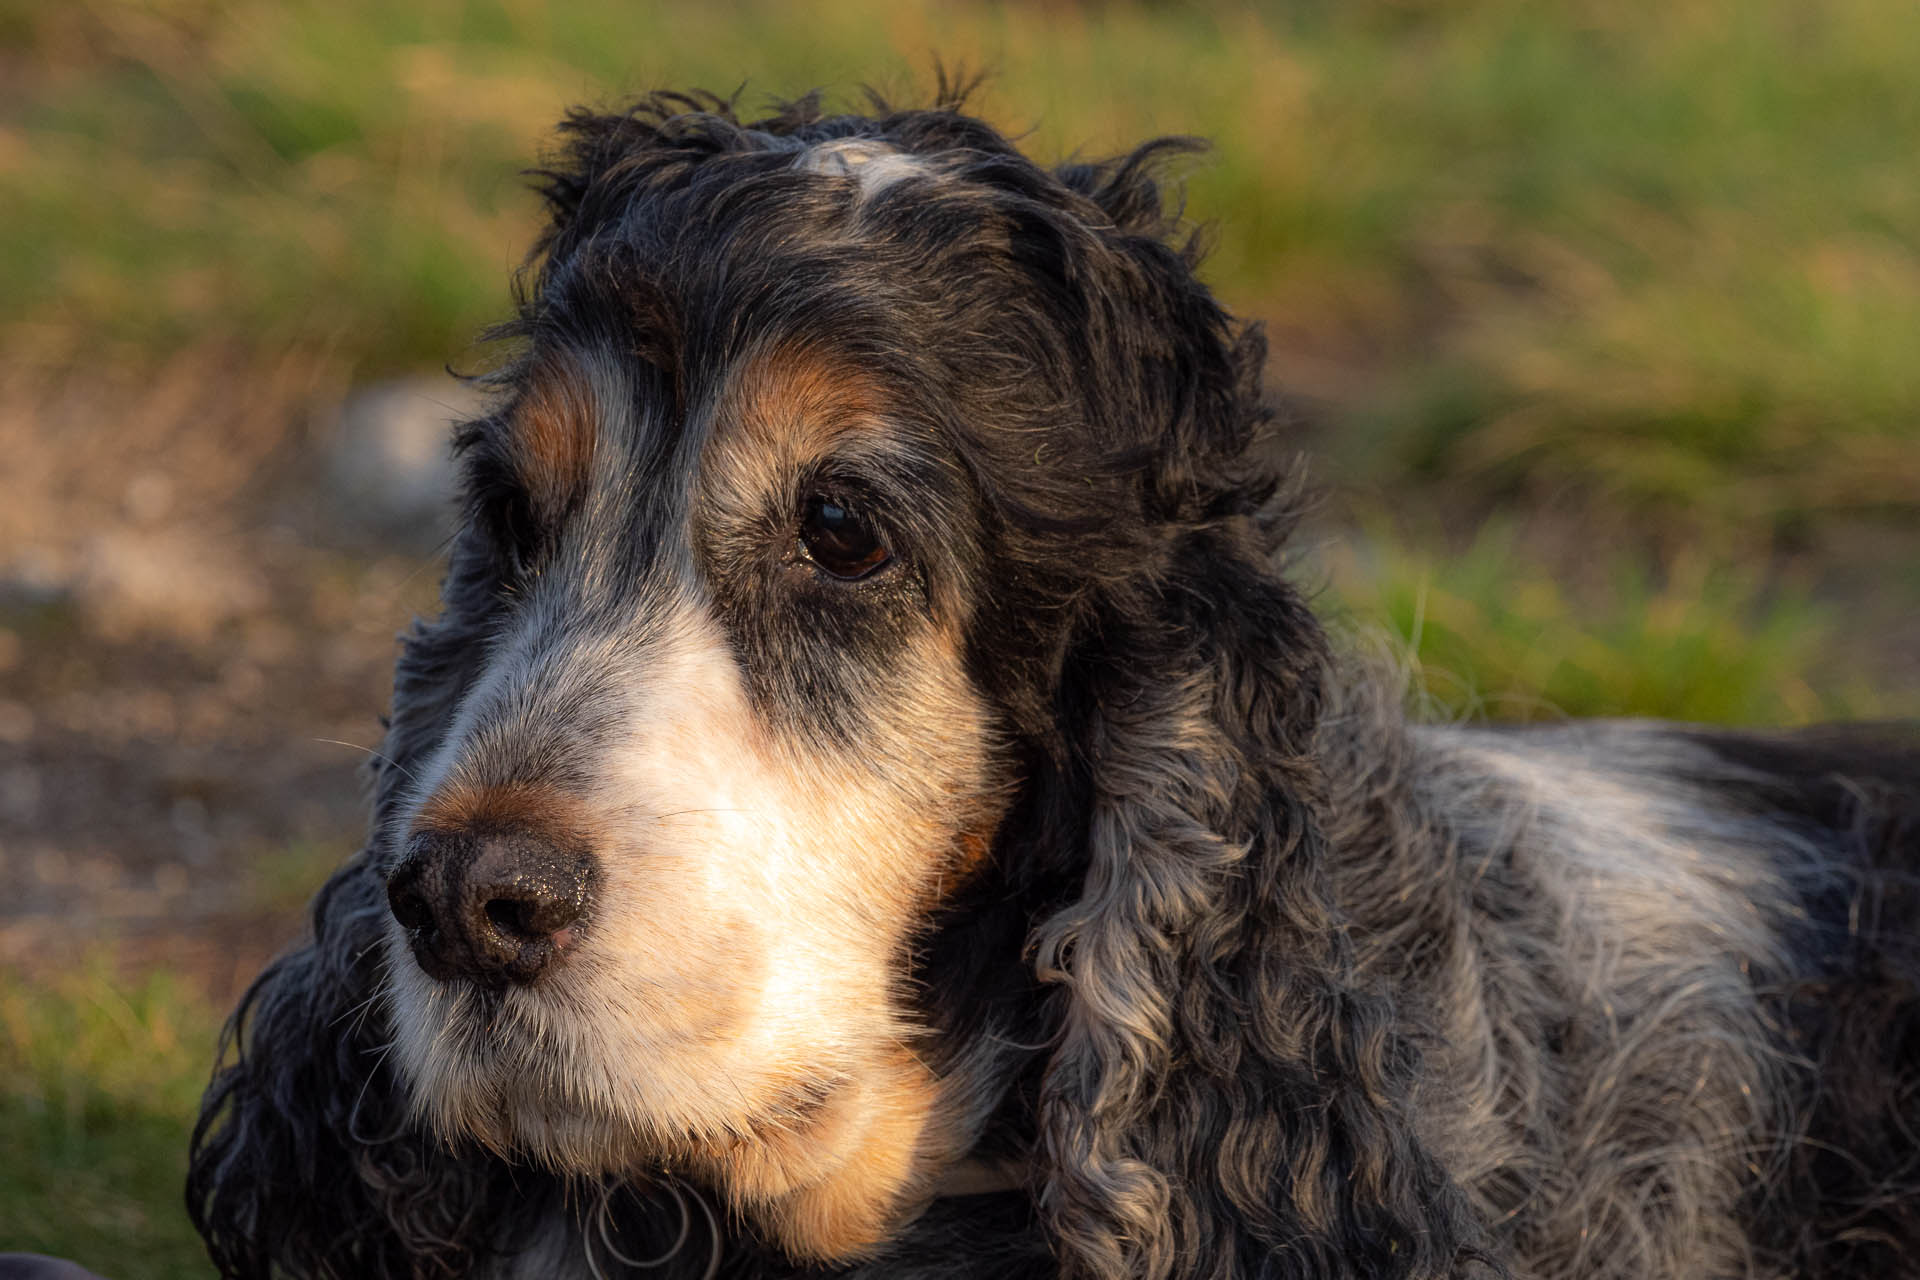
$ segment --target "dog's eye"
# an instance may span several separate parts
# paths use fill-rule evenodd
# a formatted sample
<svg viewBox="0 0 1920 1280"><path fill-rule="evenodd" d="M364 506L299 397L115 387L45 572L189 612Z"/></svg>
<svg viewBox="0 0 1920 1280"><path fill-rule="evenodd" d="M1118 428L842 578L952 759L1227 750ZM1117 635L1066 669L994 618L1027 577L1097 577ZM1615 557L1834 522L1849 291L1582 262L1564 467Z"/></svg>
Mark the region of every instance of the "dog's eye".
<svg viewBox="0 0 1920 1280"><path fill-rule="evenodd" d="M804 506L799 536L807 556L830 576L845 580L861 579L875 572L891 560L891 553L866 519L838 500L817 494L808 498Z"/></svg>

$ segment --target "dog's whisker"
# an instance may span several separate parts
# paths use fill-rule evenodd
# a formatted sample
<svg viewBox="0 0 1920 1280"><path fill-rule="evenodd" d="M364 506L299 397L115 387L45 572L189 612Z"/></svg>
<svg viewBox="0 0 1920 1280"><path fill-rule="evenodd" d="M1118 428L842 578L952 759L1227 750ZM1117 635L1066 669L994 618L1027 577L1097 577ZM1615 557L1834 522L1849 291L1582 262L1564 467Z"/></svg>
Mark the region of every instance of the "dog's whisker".
<svg viewBox="0 0 1920 1280"><path fill-rule="evenodd" d="M671 818L709 814L755 815L758 811L752 809L736 808L704 807L675 810L654 815L651 821L658 823Z"/></svg>
<svg viewBox="0 0 1920 1280"><path fill-rule="evenodd" d="M396 1140L406 1129L406 1114L404 1109L397 1110L391 1122L392 1127L384 1134L371 1136L360 1134L358 1125L361 1109L373 1080L394 1048L394 1042L389 1041L368 1069L354 1103L348 1114L347 1128L350 1138L363 1147L372 1147Z"/></svg>
<svg viewBox="0 0 1920 1280"><path fill-rule="evenodd" d="M390 765L410 781L417 783L417 779L413 773L390 756L373 748L347 741L328 738L315 738L311 741L331 745L336 745L360 751L373 758Z"/></svg>
<svg viewBox="0 0 1920 1280"><path fill-rule="evenodd" d="M349 1038L357 1035L369 1010L382 999L383 993L377 988L359 1002L349 1007L331 1021L330 1025L337 1025L341 1022L351 1019L354 1025L349 1028Z"/></svg>

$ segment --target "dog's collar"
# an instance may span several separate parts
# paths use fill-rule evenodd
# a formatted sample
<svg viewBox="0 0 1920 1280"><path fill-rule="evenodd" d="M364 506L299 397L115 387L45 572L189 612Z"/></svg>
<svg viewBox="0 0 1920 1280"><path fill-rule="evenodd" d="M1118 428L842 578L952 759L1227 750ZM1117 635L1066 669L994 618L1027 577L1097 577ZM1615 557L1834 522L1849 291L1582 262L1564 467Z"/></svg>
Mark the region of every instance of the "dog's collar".
<svg viewBox="0 0 1920 1280"><path fill-rule="evenodd" d="M935 1186L935 1198L950 1198L988 1194L1021 1189L1025 1184L1025 1168L1019 1162L1002 1159L966 1158L950 1167Z"/></svg>

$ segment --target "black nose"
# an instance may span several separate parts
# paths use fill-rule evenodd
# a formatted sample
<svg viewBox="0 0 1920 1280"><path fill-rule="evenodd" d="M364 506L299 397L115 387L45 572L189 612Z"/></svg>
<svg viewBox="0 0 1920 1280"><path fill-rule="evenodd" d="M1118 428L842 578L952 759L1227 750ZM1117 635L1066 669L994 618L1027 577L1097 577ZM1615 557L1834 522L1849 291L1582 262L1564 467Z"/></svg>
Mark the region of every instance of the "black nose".
<svg viewBox="0 0 1920 1280"><path fill-rule="evenodd" d="M590 903L596 872L592 856L527 832L508 831L423 833L410 840L403 858L387 877L389 904L423 970L439 979L463 977L491 986L535 981L575 940Z"/></svg>

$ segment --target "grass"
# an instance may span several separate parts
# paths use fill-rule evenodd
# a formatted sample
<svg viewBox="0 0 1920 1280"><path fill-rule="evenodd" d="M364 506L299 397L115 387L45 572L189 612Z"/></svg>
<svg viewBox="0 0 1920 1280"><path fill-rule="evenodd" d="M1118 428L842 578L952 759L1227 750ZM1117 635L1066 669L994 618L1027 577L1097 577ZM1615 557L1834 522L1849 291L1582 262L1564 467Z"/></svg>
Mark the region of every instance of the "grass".
<svg viewBox="0 0 1920 1280"><path fill-rule="evenodd" d="M210 1063L217 1016L182 984L160 973L130 985L99 964L48 983L0 972L0 1147L9 1157L0 1163L0 1248L68 1256L118 1280L160 1280L209 1274L210 1267L181 1206L187 1138Z"/></svg>
<svg viewBox="0 0 1920 1280"><path fill-rule="evenodd" d="M1394 536L1346 540L1326 551L1319 569L1330 592L1326 605L1344 631L1379 637L1408 670L1423 712L1440 717L1526 721L1578 716L1646 716L1708 723L1785 724L1889 713L1865 681L1829 673L1821 664L1839 622L1803 585L1768 581L1753 571L1695 555L1679 556L1658 580L1626 558L1606 567L1605 581L1584 585L1547 571L1512 524L1488 525L1460 555L1421 556Z"/></svg>
<svg viewBox="0 0 1920 1280"><path fill-rule="evenodd" d="M1273 323L1284 382L1313 399L1373 474L1497 498L1582 486L1636 519L1655 517L1724 538L1752 536L1841 507L1914 511L1920 487L1920 371L1907 339L1920 328L1920 189L1906 179L1920 118L1920 9L1873 0L1680 0L1653 8L1492 0L1384 0L1208 12L1173 7L900 3L537 6L509 0L437 0L402 7L365 0L153 0L54 7L0 0L0 45L22 84L8 93L0 142L0 289L13 299L10 347L50 361L102 347L148 354L213 334L321 348L365 372L446 361L506 305L505 283L536 217L518 178L564 105L659 86L747 87L745 100L822 85L848 96L863 80L899 90L925 78L933 53L998 71L980 106L1045 154L1110 150L1157 132L1205 133L1218 148L1191 176L1191 209L1220 226L1212 276L1230 302Z"/></svg>

